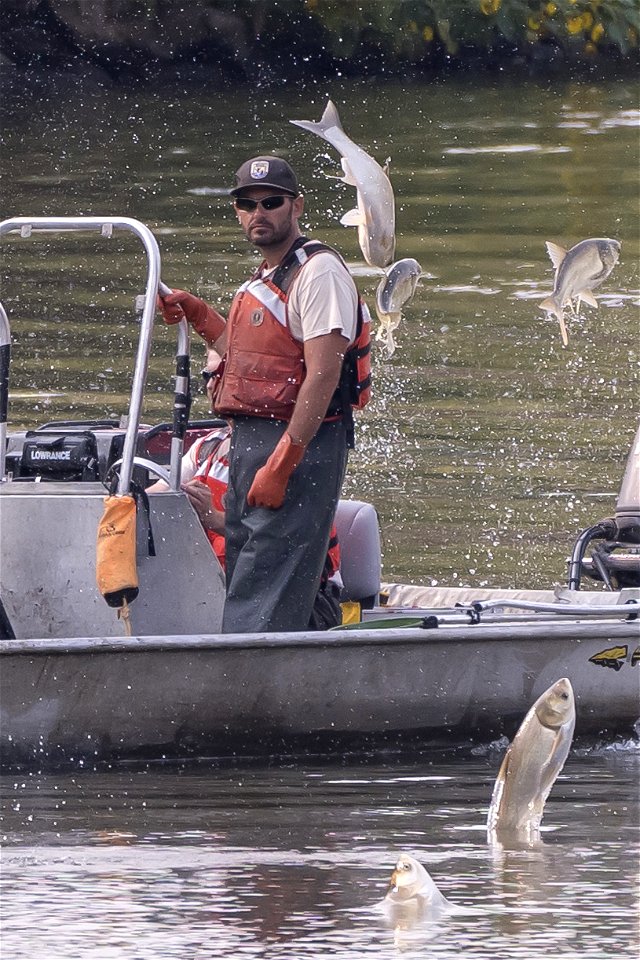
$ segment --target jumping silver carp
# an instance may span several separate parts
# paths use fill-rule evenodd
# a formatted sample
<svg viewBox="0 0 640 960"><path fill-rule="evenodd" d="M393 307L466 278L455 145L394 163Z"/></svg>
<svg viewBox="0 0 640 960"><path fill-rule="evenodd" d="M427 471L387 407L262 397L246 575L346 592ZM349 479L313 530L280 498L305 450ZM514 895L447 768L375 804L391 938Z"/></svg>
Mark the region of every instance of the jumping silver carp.
<svg viewBox="0 0 640 960"><path fill-rule="evenodd" d="M546 690L536 701L526 715L505 755L495 783L487 821L488 842L510 840L530 842L537 839L546 799L566 760L571 745L575 723L575 705L572 687L568 678L562 678Z"/></svg>
<svg viewBox="0 0 640 960"><path fill-rule="evenodd" d="M386 272L386 276L381 280L376 292L375 308L380 324L376 334L376 340L385 342L387 353L387 358L391 357L396 348L393 333L400 323L402 307L413 297L421 272L421 266L415 259L407 258L395 262Z"/></svg>
<svg viewBox="0 0 640 960"><path fill-rule="evenodd" d="M408 854L402 853L399 857L390 879L389 889L385 898L386 902L390 904L407 904L412 903L421 908L443 908L449 906L449 901L444 897L427 871L420 862Z"/></svg>
<svg viewBox="0 0 640 960"><path fill-rule="evenodd" d="M394 195L387 173L387 167L383 170L374 159L348 137L344 131L335 105L329 100L320 122L294 120L290 122L319 136L330 143L341 155L341 163L344 174L341 181L357 188L357 207L346 213L340 221L344 226L357 226L359 244L366 262L373 267L385 268L392 262L395 249L395 210Z"/></svg>
<svg viewBox="0 0 640 960"><path fill-rule="evenodd" d="M621 245L618 240L606 238L591 238L579 242L568 251L551 241L546 242L547 251L556 270L552 295L541 302L539 306L548 313L555 315L559 320L564 347L568 344L568 339L563 308L576 297L578 310L581 300L597 308L598 304L591 291L601 284L610 274L619 258Z"/></svg>

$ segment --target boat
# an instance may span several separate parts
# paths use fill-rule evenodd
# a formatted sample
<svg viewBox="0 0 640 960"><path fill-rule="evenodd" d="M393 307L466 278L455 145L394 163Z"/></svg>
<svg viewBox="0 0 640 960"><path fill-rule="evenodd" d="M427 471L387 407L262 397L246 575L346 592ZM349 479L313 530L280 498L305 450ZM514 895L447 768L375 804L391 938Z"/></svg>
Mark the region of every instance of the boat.
<svg viewBox="0 0 640 960"><path fill-rule="evenodd" d="M342 550L343 601L358 612L354 622L330 631L229 635L220 633L225 578L180 484L181 458L189 443L212 425L210 421L189 422L189 330L185 321L178 325L172 422L143 425L141 415L158 288L162 290L158 244L142 222L126 217L20 217L0 223L0 236L16 232L26 239L34 232L131 232L142 242L148 260L145 292L137 301L140 332L126 420L54 421L30 430L8 430L11 337L7 314L0 305L0 659L0 751L5 769L187 758L314 754L476 742L513 734L532 701L560 676L570 678L577 702L577 736L632 737L640 712L640 428L630 453L614 516L578 534L571 556L566 587L546 590L514 590L426 587L381 582L380 539L376 509L361 500L341 500L336 519ZM108 488L123 497L159 476L167 482L169 491L148 496L148 511L138 509L136 554L140 590L125 621L106 603L96 584L96 536Z"/></svg>

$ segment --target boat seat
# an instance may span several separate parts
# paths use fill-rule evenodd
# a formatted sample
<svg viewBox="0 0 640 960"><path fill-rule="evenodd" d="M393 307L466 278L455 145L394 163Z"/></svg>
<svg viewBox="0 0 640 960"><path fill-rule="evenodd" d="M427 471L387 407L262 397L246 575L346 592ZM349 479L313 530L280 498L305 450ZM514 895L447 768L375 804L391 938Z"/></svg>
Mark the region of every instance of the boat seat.
<svg viewBox="0 0 640 960"><path fill-rule="evenodd" d="M344 585L341 601L359 601L363 607L370 608L377 603L381 577L381 550L379 526L377 512L371 504L357 500L340 500L336 512L335 521L340 547L340 571Z"/></svg>

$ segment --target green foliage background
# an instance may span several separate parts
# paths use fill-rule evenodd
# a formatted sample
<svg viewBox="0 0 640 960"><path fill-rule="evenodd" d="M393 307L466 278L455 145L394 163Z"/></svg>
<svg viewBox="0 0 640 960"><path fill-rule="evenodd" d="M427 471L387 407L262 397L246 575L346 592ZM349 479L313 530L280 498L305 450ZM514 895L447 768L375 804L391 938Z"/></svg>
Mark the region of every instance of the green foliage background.
<svg viewBox="0 0 640 960"><path fill-rule="evenodd" d="M444 51L449 57L463 57L474 52L488 54L527 49L538 44L551 44L573 57L593 57L614 51L623 56L638 48L640 29L640 3L636 0L304 0L305 9L326 29L332 54L342 57L353 55L359 47L376 46L382 51L416 63Z"/></svg>

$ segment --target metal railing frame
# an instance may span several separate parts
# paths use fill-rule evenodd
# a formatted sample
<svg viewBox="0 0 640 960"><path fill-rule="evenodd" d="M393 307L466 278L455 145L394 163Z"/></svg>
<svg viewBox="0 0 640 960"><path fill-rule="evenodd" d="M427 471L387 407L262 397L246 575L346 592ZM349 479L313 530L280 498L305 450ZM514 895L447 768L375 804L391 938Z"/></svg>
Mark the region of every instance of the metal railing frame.
<svg viewBox="0 0 640 960"><path fill-rule="evenodd" d="M121 496L129 492L148 367L158 291L165 293L171 292L160 280L160 253L156 239L148 227L136 219L125 217L106 217L81 216L77 217L16 217L0 222L0 237L17 231L26 239L34 231L62 232L99 230L104 237L110 238L114 230L124 230L132 233L142 241L147 257L147 274L140 334L134 369L131 398L122 456L122 461L116 493ZM0 375L0 412L4 413L4 420L0 424L0 478L5 478L5 462L8 383L8 350L6 350L7 362L6 377ZM183 441L174 435L171 446L170 476L172 490L179 490ZM189 357L189 330L186 319L177 324L178 345L177 357ZM0 349L10 348L10 331L6 312L0 303ZM175 399L188 393L188 377L176 373Z"/></svg>

